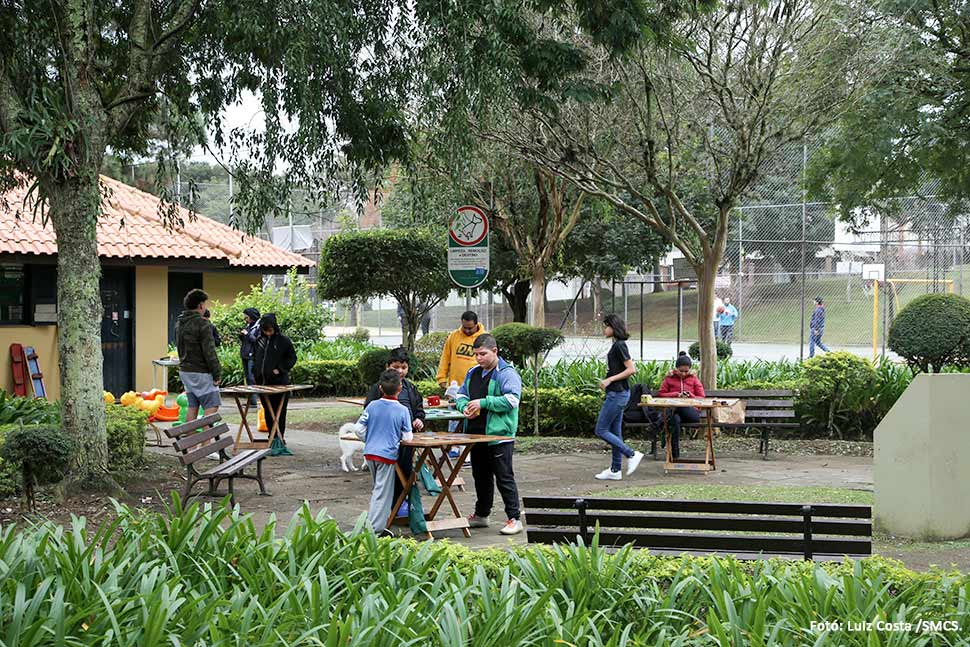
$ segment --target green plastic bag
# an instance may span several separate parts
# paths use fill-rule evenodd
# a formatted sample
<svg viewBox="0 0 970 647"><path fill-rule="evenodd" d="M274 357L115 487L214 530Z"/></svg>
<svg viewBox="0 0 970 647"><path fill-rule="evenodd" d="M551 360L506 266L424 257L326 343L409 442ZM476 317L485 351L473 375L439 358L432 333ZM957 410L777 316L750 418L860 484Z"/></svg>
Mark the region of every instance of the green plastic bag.
<svg viewBox="0 0 970 647"><path fill-rule="evenodd" d="M273 439L271 446L270 456L292 456L293 454L282 441L279 437Z"/></svg>
<svg viewBox="0 0 970 647"><path fill-rule="evenodd" d="M420 491L417 485L413 485L409 493L408 500L409 509L408 514L408 520L410 529L413 534L426 534L428 531L422 504Z"/></svg>
<svg viewBox="0 0 970 647"><path fill-rule="evenodd" d="M419 473L419 480L429 496L433 496L441 493L441 487L436 483L433 475L430 469L427 465L423 465Z"/></svg>

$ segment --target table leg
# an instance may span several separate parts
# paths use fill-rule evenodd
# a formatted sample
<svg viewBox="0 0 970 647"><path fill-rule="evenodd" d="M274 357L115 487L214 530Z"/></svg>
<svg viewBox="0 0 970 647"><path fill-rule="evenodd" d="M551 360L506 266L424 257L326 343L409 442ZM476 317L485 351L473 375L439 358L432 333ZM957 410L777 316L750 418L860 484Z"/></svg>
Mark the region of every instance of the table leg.
<svg viewBox="0 0 970 647"><path fill-rule="evenodd" d="M453 469L449 477L445 479L441 466L432 454L432 464L441 484L442 491L429 512L429 521L434 519L441 505L446 497L450 505L456 518L461 519L462 515L456 503L451 494L451 489L453 482L457 476L458 469ZM471 445L464 445L464 448L457 460L459 466L463 464L465 458L470 450ZM465 527L461 529L466 537L471 537L469 529Z"/></svg>
<svg viewBox="0 0 970 647"><path fill-rule="evenodd" d="M245 430L249 439L249 444L252 444L254 439L252 432L249 426L247 416L249 408L249 400L247 395L245 398L245 406L239 394L234 393L233 397L241 417L240 425L236 435L234 450L239 448L243 430Z"/></svg>
<svg viewBox="0 0 970 647"><path fill-rule="evenodd" d="M713 446L713 408L708 413L707 419L706 438L706 458L705 462L709 465L711 470L716 470Z"/></svg>
<svg viewBox="0 0 970 647"><path fill-rule="evenodd" d="M392 507L387 525L388 529L392 526L403 503L407 498L412 487L416 484L418 475L428 453L432 451L431 448L426 448L419 456L410 476L405 476L399 465L395 462L395 470L398 478L403 485L403 489L402 493L394 503ZM428 539L434 539L430 531L428 533Z"/></svg>
<svg viewBox="0 0 970 647"><path fill-rule="evenodd" d="M664 413L664 432L666 440L666 463L670 465L673 461L671 443L671 436L669 428L669 418L672 410L668 408Z"/></svg>
<svg viewBox="0 0 970 647"><path fill-rule="evenodd" d="M280 398L279 405L275 408L273 418L273 424L270 430L267 442L267 447L271 447L274 439L278 433L280 416L283 408L286 402L285 394L282 394L285 396ZM267 401L271 406L271 402L267 396Z"/></svg>
<svg viewBox="0 0 970 647"><path fill-rule="evenodd" d="M450 451L449 447L443 447L441 450L441 457L448 466L449 470L452 471L460 470L462 463L460 462L453 464L449 455ZM455 480L455 485L460 491L464 491L464 479L459 477Z"/></svg>

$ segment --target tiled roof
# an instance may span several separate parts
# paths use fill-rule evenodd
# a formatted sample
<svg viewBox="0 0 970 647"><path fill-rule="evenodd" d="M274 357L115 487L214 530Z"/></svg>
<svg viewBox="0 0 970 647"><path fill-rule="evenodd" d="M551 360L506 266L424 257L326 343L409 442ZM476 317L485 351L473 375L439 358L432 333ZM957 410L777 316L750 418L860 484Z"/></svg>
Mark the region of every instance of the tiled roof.
<svg viewBox="0 0 970 647"><path fill-rule="evenodd" d="M313 261L201 215L191 216L187 210L180 209L184 226L166 230L158 211L160 200L155 196L110 178L102 176L102 182L111 192L102 205L102 214L97 224L98 251L102 258L131 259L222 261L231 268L308 268L313 266ZM19 188L0 196L0 254L12 254L49 256L58 253L52 224L42 225L40 217L32 219L30 208L23 205L26 188Z"/></svg>

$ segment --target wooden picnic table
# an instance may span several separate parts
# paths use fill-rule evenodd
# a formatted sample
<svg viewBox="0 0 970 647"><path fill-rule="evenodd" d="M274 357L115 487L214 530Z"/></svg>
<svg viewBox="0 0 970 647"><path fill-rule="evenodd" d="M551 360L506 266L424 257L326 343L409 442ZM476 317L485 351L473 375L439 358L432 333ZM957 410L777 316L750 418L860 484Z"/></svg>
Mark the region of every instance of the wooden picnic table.
<svg viewBox="0 0 970 647"><path fill-rule="evenodd" d="M241 422L235 438L234 449L248 448L269 448L278 435L279 416L287 399L281 398L276 408L272 412L273 424L268 436L264 438L256 438L248 422L248 412L251 407L250 402L250 396L254 394L259 396L292 393L312 389L313 385L299 384L293 385L242 385L220 389L221 393L232 396L241 415ZM248 442L242 442L242 434L244 429L248 437ZM264 404L264 408L269 408L271 404L268 398Z"/></svg>
<svg viewBox="0 0 970 647"><path fill-rule="evenodd" d="M412 441L402 441L402 446L415 447L417 458L410 477L405 476L399 465L395 464L396 473L404 487L402 493L393 504L388 525L396 524L407 525L407 518L397 518L397 513L411 489L416 483L423 465L428 464L441 487L441 492L437 496L431 508L425 514L428 531L428 539L433 539L433 532L449 529L461 529L465 537L471 537L467 519L461 512L451 493L451 488L455 486L462 466L473 445L501 440L515 440L511 437L456 433L423 432L414 434ZM436 520L436 516L447 500L454 516L446 519ZM462 446L461 454L453 464L448 458L448 452L452 446ZM435 456L435 450L440 450L441 457Z"/></svg>
<svg viewBox="0 0 970 647"><path fill-rule="evenodd" d="M668 397L663 398L645 395L641 400L640 406L668 410L691 407L698 409L707 409L705 433L706 439L704 459L690 459L684 458L672 459L671 436L668 422L669 416L665 411L664 420L664 430L666 438L666 462L664 468L665 472L671 472L680 471L705 473L716 470L716 465L713 444L713 428L714 410L720 407L730 407L737 403L737 399Z"/></svg>

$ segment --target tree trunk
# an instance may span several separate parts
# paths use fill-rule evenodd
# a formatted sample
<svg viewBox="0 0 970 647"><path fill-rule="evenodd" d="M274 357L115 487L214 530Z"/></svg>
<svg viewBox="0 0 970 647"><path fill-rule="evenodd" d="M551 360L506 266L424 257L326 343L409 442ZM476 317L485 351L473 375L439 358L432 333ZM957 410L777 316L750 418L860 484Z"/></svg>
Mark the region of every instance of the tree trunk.
<svg viewBox="0 0 970 647"><path fill-rule="evenodd" d="M359 326L359 320L360 304L356 302L352 301L350 304L349 313L350 316L349 321L349 325L353 327Z"/></svg>
<svg viewBox="0 0 970 647"><path fill-rule="evenodd" d="M599 279L594 279L592 282L592 298L593 302L594 324L601 320L603 318L602 303L602 286Z"/></svg>
<svg viewBox="0 0 970 647"><path fill-rule="evenodd" d="M513 314L513 322L526 323L528 315L528 299L531 289L530 281L526 280L519 280L512 285L509 289L503 289L502 292Z"/></svg>
<svg viewBox="0 0 970 647"><path fill-rule="evenodd" d="M717 261L711 263L711 259L705 259L703 266L694 268L698 281L698 288L697 323L701 365L700 378L706 390L717 389L717 356L711 315L714 307L714 299L715 281L717 270Z"/></svg>
<svg viewBox="0 0 970 647"><path fill-rule="evenodd" d="M532 326L539 327L545 327L545 267L538 267L533 270L531 281L532 307L530 317L530 322Z"/></svg>
<svg viewBox="0 0 970 647"><path fill-rule="evenodd" d="M404 311L404 334L402 344L411 354L414 350L415 342L417 333L420 323L420 317L416 307L412 306L408 303L402 304Z"/></svg>
<svg viewBox="0 0 970 647"><path fill-rule="evenodd" d="M655 278L653 285L653 289L655 293L664 292L664 287L662 281L661 267L659 258L654 261L653 267L653 273Z"/></svg>
<svg viewBox="0 0 970 647"><path fill-rule="evenodd" d="M108 460L105 407L103 399L103 358L101 346L101 324L103 313L100 291L101 270L96 239L96 225L101 203L97 164L92 175L77 177L49 187L49 215L54 227L58 252L57 296L58 306L58 349L60 358L61 404L62 426L76 442L76 455L69 477L70 481L99 486L107 481Z"/></svg>

